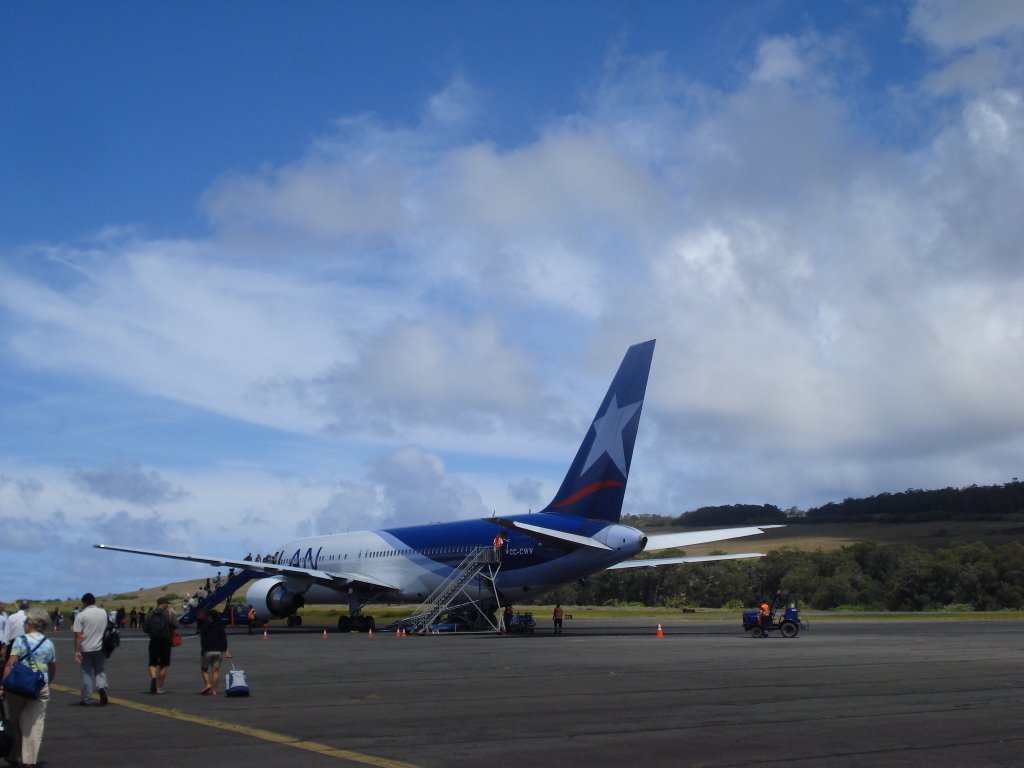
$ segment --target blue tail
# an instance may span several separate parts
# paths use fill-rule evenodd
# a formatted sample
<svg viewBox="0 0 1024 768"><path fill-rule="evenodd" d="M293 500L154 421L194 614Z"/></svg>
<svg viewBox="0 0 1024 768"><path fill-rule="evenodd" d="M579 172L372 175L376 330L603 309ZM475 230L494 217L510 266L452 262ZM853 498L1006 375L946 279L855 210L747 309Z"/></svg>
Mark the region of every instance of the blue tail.
<svg viewBox="0 0 1024 768"><path fill-rule="evenodd" d="M557 494L543 512L560 514L614 522L619 520L655 344L655 339L632 346L628 349L608 391Z"/></svg>

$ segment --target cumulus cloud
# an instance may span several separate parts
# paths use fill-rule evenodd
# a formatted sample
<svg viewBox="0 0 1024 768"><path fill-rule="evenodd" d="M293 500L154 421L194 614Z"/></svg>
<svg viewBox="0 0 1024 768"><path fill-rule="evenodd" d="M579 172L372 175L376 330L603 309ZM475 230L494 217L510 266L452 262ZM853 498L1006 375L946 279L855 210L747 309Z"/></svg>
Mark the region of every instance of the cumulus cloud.
<svg viewBox="0 0 1024 768"><path fill-rule="evenodd" d="M131 556L97 550L92 545L96 543L130 541L134 544L174 551L190 545L191 537L182 534L181 528L156 515L134 516L122 511L99 515L86 520L62 510L36 509L29 515L19 514L0 516L0 523L6 532L0 543L0 550L7 562L18 562L28 557L61 564L59 568L46 569L45 574L36 571L23 575L16 568L10 573L6 583L14 595L35 599L76 598L84 592L114 587L125 590L148 587L197 577L197 566L173 564L168 560L137 558L126 560Z"/></svg>
<svg viewBox="0 0 1024 768"><path fill-rule="evenodd" d="M344 482L336 489L326 506L314 514L309 522L299 529L306 535L426 523L485 516L486 511L479 493L464 481L445 472L443 459L416 446L405 446L378 457L370 463L364 479L359 482Z"/></svg>
<svg viewBox="0 0 1024 768"><path fill-rule="evenodd" d="M384 326L379 333L358 342L359 355L355 363L337 366L315 383L325 399L333 431L340 433L370 429L392 434L400 430L406 435L424 425L436 426L442 423L468 433L487 434L505 419L513 418L544 398L544 390L534 374L531 358L523 351L505 344L493 322L481 321L455 325L450 318L441 316L397 322Z"/></svg>
<svg viewBox="0 0 1024 768"><path fill-rule="evenodd" d="M1024 7L1018 3L989 0L969 4L946 0L921 0L911 9L909 29L927 44L934 47L943 57L942 67L925 75L923 86L926 91L938 95L960 92L981 93L1007 82L1020 82L1024 49L1021 34L1024 30Z"/></svg>
<svg viewBox="0 0 1024 768"><path fill-rule="evenodd" d="M447 474L441 458L418 447L408 446L394 451L374 461L371 465L369 479L383 488L389 511L388 524L408 524L482 516L487 512L478 492L461 479Z"/></svg>
<svg viewBox="0 0 1024 768"><path fill-rule="evenodd" d="M530 506L533 510L545 501L542 496L542 485L539 481L532 479L524 479L508 484L508 491L509 497L515 501Z"/></svg>
<svg viewBox="0 0 1024 768"><path fill-rule="evenodd" d="M124 458L106 467L91 469L76 467L71 470L71 476L78 486L104 499L122 501L141 506L152 506L177 502L187 497L188 493L183 489L177 488L161 477L157 471L144 469L136 462Z"/></svg>
<svg viewBox="0 0 1024 768"><path fill-rule="evenodd" d="M39 497L44 490L42 482L36 478L32 477L10 477L0 474L0 493L2 493L5 487L10 487L15 491L21 503L28 507L32 507L34 503Z"/></svg>
<svg viewBox="0 0 1024 768"><path fill-rule="evenodd" d="M959 2L955 0L918 0L910 10L909 29L931 44L947 50L973 46L983 42L1024 31L1024 6L1018 3L1001 0L976 0L970 3Z"/></svg>
<svg viewBox="0 0 1024 768"><path fill-rule="evenodd" d="M763 82L773 82L799 80L805 73L804 64L799 53L796 40L789 36L769 38L763 42L758 51L756 68L752 76L752 80Z"/></svg>

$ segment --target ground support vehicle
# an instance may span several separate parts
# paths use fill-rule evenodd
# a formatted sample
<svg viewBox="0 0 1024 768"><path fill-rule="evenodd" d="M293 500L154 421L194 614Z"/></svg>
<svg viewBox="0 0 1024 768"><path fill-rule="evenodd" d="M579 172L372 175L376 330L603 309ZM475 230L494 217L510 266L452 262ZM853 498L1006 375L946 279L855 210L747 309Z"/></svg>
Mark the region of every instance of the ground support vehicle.
<svg viewBox="0 0 1024 768"><path fill-rule="evenodd" d="M508 620L505 628L506 634L524 634L533 635L536 623L531 613L516 613Z"/></svg>
<svg viewBox="0 0 1024 768"><path fill-rule="evenodd" d="M800 619L798 595L791 593L785 596L779 595L770 603L771 611L766 627L762 625L759 609L744 610L742 617L743 629L756 638L764 637L768 632L778 631L786 638L795 638L799 633L801 629L808 629L808 624Z"/></svg>

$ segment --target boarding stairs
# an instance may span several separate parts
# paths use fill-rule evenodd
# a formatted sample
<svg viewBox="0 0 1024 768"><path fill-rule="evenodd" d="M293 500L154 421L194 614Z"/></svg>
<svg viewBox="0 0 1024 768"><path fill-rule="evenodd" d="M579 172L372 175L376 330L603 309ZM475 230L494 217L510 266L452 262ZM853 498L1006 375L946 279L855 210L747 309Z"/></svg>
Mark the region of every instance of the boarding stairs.
<svg viewBox="0 0 1024 768"><path fill-rule="evenodd" d="M500 610L500 601L494 581L501 567L501 552L493 547L484 546L473 549L453 571L424 601L406 621L413 626L418 634L428 633L430 628L443 614L473 607L492 629L500 632L500 624L496 624L492 616L481 608L482 599L479 594L485 582L489 583L488 603L492 594ZM467 587L476 579L478 598L473 598Z"/></svg>
<svg viewBox="0 0 1024 768"><path fill-rule="evenodd" d="M245 570L241 570L229 577L194 606L186 610L178 620L181 625L192 625L199 617L208 615L210 611L222 602L228 602L239 588L252 579L261 577L263 573Z"/></svg>

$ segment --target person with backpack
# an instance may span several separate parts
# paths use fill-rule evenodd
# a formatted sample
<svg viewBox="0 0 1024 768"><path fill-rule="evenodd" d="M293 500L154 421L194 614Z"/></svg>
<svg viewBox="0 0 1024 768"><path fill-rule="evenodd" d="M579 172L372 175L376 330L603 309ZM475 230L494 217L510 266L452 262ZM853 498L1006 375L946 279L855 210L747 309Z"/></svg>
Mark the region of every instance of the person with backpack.
<svg viewBox="0 0 1024 768"><path fill-rule="evenodd" d="M43 608L28 608L23 623L23 633L13 641L9 656L3 671L3 679L7 678L15 665L24 664L31 672L41 674L41 687L32 696L28 692L16 693L5 690L2 695L5 704L13 739L12 753L4 756L9 764L32 768L36 766L44 729L47 705L50 697L49 685L53 682L56 674L56 654L53 643L43 635L49 625L50 617Z"/></svg>
<svg viewBox="0 0 1024 768"><path fill-rule="evenodd" d="M201 695L218 695L218 691L220 672L220 666L224 658L231 659L231 653L228 646L226 631L219 612L215 610L211 610L207 619L203 621L200 630L201 673L204 686Z"/></svg>
<svg viewBox="0 0 1024 768"><path fill-rule="evenodd" d="M164 694L164 685L171 660L171 635L178 625L175 617L169 606L169 600L165 597L159 597L156 606L145 619L143 629L150 636L149 647L149 660L150 694Z"/></svg>
<svg viewBox="0 0 1024 768"><path fill-rule="evenodd" d="M99 695L99 706L104 706L108 703L107 687L108 683L105 668L106 656L103 646L104 636L108 626L108 618L106 612L96 604L95 596L88 591L81 598L85 608L78 613L73 624L75 643L75 659L80 664L81 678L81 706L95 706L92 696L94 685Z"/></svg>

